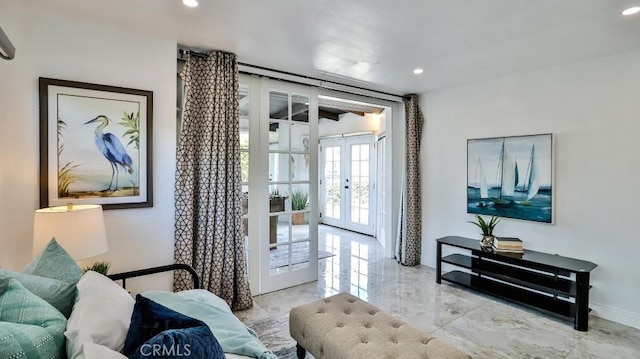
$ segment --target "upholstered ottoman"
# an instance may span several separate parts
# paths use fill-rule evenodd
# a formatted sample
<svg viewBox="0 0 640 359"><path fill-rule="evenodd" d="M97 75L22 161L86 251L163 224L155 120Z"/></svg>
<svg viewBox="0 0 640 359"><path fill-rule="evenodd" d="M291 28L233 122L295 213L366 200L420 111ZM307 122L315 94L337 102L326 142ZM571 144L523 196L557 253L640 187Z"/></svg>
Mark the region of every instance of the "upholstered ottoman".
<svg viewBox="0 0 640 359"><path fill-rule="evenodd" d="M298 358L302 359L308 350L316 359L369 359L384 358L413 359L470 358L470 356L414 327L349 294L344 293L294 308L290 311L290 334L298 343Z"/></svg>

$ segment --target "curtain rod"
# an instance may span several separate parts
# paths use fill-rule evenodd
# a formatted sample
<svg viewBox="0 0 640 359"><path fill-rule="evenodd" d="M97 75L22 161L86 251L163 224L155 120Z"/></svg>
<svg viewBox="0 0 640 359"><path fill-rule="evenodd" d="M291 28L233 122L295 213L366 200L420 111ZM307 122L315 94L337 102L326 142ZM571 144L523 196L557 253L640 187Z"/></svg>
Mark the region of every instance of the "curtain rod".
<svg viewBox="0 0 640 359"><path fill-rule="evenodd" d="M253 75L259 75L298 84L302 84L314 86L322 88L360 95L386 100L398 102L403 102L403 96L396 94L373 90L362 87L324 80L317 78L269 68L240 62L238 62L239 73ZM186 54L188 53L195 56L202 57L208 56L206 53L184 48L178 48L178 61L186 61Z"/></svg>

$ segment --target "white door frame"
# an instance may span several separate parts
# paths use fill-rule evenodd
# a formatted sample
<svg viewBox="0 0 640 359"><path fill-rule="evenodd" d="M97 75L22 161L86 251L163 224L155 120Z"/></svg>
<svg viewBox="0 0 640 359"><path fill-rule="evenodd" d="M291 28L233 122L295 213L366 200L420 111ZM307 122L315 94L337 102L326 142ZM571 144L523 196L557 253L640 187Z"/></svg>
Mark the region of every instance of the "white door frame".
<svg viewBox="0 0 640 359"><path fill-rule="evenodd" d="M264 183L259 164L261 160L259 144L260 138L260 81L259 77L242 74L239 75L240 84L249 87L249 105L250 109L249 118L249 135L250 139L249 152L249 190L248 211L247 215L248 219L248 237L247 252L248 274L251 292L255 295L260 293L260 255L259 257L260 230L261 224L265 219L259 216L259 204L257 200L260 196L261 187Z"/></svg>
<svg viewBox="0 0 640 359"><path fill-rule="evenodd" d="M376 141L377 145L376 150L377 155L376 158L378 162L376 171L377 181L377 188L376 192L377 202L381 203L377 208L376 218L377 216L376 224L376 238L383 247L386 247L385 239L387 230L385 218L387 217L387 209L384 205L387 196L386 187L386 183L388 176L385 165L387 139L385 134L381 136L377 136Z"/></svg>

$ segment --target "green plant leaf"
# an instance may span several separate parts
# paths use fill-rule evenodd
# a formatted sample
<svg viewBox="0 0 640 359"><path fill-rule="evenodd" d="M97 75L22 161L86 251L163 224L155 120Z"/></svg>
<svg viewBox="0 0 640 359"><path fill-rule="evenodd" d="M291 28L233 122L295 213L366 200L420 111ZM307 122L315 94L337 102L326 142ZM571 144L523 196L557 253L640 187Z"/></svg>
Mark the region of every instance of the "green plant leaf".
<svg viewBox="0 0 640 359"><path fill-rule="evenodd" d="M110 263L106 261L99 261L94 263L90 266L83 267L83 271L86 272L90 270L102 274L106 276L107 275L110 268Z"/></svg>
<svg viewBox="0 0 640 359"><path fill-rule="evenodd" d="M487 222L483 217L478 214L476 214L477 221L467 221L473 224L477 226L477 227L481 229L483 235L488 236L493 235L493 231L498 223L500 222L501 218L497 216L492 216Z"/></svg>
<svg viewBox="0 0 640 359"><path fill-rule="evenodd" d="M292 193L291 198L292 211L293 210L301 210L305 209L308 204L308 195L307 193L300 190L296 190Z"/></svg>

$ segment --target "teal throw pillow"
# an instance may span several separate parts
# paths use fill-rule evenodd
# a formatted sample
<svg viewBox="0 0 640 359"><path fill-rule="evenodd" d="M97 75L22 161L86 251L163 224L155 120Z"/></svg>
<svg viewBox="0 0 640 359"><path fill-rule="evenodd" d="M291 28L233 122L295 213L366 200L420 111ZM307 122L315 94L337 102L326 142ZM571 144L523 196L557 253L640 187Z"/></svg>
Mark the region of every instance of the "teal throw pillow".
<svg viewBox="0 0 640 359"><path fill-rule="evenodd" d="M59 245L54 238L49 243L34 260L27 265L21 272L17 272L0 268L0 293L7 286L9 279L15 279L21 282L23 286L34 294L42 298L52 305L68 318L74 305L77 293L76 284L83 275L82 270L63 248Z"/></svg>
<svg viewBox="0 0 640 359"><path fill-rule="evenodd" d="M49 243L21 272L23 273L45 277L59 280L74 284L78 282L82 276L83 272L76 262L57 242L54 237Z"/></svg>
<svg viewBox="0 0 640 359"><path fill-rule="evenodd" d="M32 358L57 359L64 356L64 333L66 326L66 319L61 313L44 300L30 292L18 281L10 278L5 290L0 296L0 338L2 345L0 345L0 358L28 359Z"/></svg>
<svg viewBox="0 0 640 359"><path fill-rule="evenodd" d="M6 289L10 280L14 279L18 281L28 290L37 296L43 299L50 304L68 318L73 307L77 293L76 285L59 280L34 275L26 274L5 269L0 269L0 292Z"/></svg>

